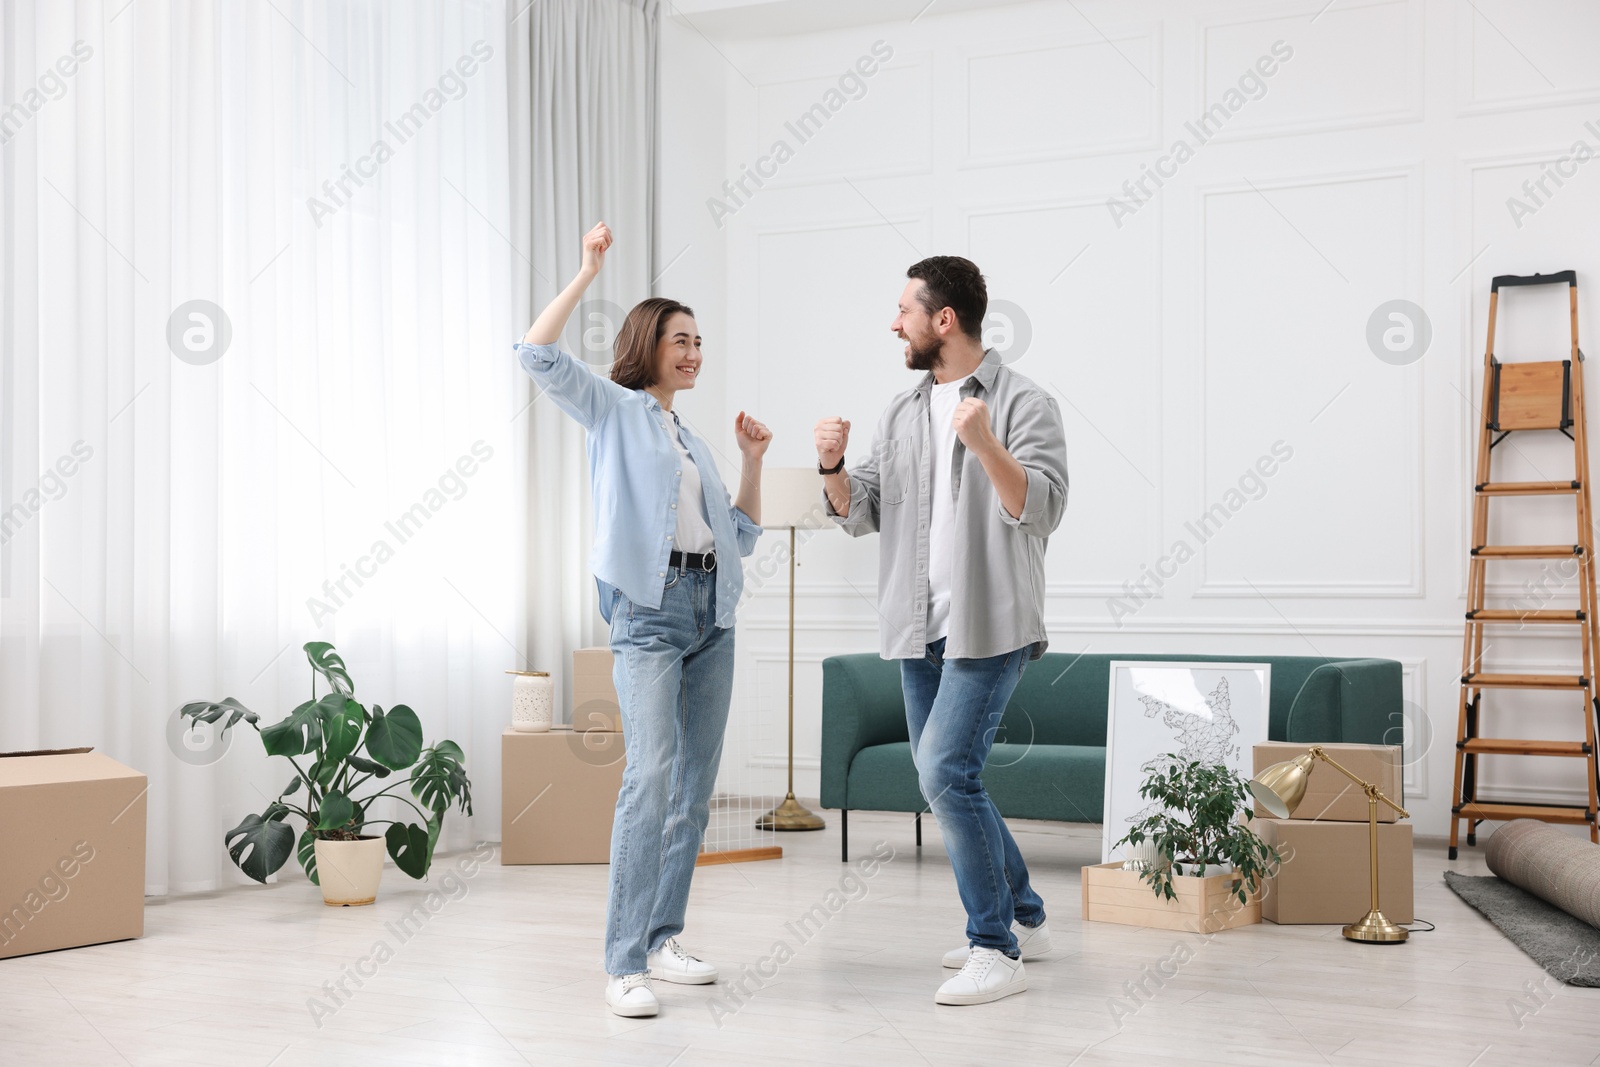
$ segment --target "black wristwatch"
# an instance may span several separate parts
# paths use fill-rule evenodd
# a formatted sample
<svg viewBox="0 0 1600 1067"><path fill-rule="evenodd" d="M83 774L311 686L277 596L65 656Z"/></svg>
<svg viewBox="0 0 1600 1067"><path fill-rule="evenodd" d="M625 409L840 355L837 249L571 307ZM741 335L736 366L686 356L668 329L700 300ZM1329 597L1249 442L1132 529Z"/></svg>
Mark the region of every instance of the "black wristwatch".
<svg viewBox="0 0 1600 1067"><path fill-rule="evenodd" d="M839 461L833 468L823 468L819 460L818 469L818 473L825 476L837 474L843 470L845 465L844 457L842 455Z"/></svg>

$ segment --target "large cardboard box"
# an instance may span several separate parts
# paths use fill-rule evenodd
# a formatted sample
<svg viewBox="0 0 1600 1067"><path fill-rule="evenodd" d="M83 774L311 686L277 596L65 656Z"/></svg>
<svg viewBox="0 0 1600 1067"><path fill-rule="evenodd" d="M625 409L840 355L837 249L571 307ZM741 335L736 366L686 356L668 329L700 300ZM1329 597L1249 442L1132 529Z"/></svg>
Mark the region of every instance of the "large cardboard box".
<svg viewBox="0 0 1600 1067"><path fill-rule="evenodd" d="M1368 821L1368 802L1364 790L1334 768L1320 760L1313 762L1305 796L1292 815L1294 820ZM1330 743L1320 745L1328 755L1362 779L1370 782L1397 804L1404 806L1400 746ZM1253 774L1258 774L1274 764L1293 759L1313 746L1308 743L1264 742L1253 747ZM1380 801L1377 807L1378 821L1388 823L1397 822L1398 814ZM1271 814L1256 803L1255 814L1257 818L1270 818Z"/></svg>
<svg viewBox="0 0 1600 1067"><path fill-rule="evenodd" d="M556 727L545 733L525 733L507 729L502 736L502 864L608 863L612 825L625 763L623 734Z"/></svg>
<svg viewBox="0 0 1600 1067"><path fill-rule="evenodd" d="M571 722L576 731L622 732L622 723L618 697L614 684L612 651L605 647L575 649L573 656L572 690L573 710Z"/></svg>
<svg viewBox="0 0 1600 1067"><path fill-rule="evenodd" d="M147 776L89 749L38 753L0 754L0 958L140 937L144 930Z"/></svg>
<svg viewBox="0 0 1600 1067"><path fill-rule="evenodd" d="M1266 880L1261 917L1279 924L1349 924L1358 921L1371 908L1369 829L1368 823L1268 819L1254 821L1253 825L1264 841L1278 849L1283 860L1276 876ZM1390 921L1403 924L1414 921L1413 872L1413 828L1410 822L1378 824L1380 909Z"/></svg>

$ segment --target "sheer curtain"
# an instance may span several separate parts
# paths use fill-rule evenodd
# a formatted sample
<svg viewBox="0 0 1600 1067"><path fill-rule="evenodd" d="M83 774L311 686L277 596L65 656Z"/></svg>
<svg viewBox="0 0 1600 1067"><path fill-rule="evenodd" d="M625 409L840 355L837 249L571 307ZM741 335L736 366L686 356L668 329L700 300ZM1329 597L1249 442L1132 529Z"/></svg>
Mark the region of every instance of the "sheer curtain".
<svg viewBox="0 0 1600 1067"><path fill-rule="evenodd" d="M189 700L234 696L272 722L310 694L303 642L327 639L341 650L364 702L413 706L430 741L449 736L466 747L478 818L447 817L443 848L499 834L499 732L510 716L506 669L527 667L529 387L509 349L528 321L526 272L538 226L513 228L511 122L512 35L527 28L503 2L74 3L0 2L0 161L4 181L0 417L0 751L90 744L150 776L147 890L155 895L243 882L221 847L221 834L285 786L283 761L266 759L254 732L241 732L227 749L186 744L173 729L175 709Z"/></svg>
<svg viewBox="0 0 1600 1067"><path fill-rule="evenodd" d="M528 255L515 261L518 337L541 308L570 281L579 266L582 235L597 221L607 221L616 239L603 271L590 288L562 339L565 347L603 373L609 367L614 337L628 308L654 292L658 0L544 0L526 7L527 0L513 0L511 59L513 232ZM528 597L534 611L528 645L534 660L564 677L570 648L608 643L589 567L591 512L583 431L545 400L528 408L530 441Z"/></svg>

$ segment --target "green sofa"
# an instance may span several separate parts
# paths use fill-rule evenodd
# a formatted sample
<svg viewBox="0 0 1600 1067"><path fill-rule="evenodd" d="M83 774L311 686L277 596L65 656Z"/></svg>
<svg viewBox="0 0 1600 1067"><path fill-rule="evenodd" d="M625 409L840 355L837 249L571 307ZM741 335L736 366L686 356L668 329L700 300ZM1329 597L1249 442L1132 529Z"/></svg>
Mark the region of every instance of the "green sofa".
<svg viewBox="0 0 1600 1067"><path fill-rule="evenodd" d="M1269 737L1274 740L1306 742L1399 743L1402 714L1402 665L1394 660L1282 656L1199 656L1047 653L1027 667L1007 707L983 776L985 787L1004 817L1092 823L1102 822L1110 660L1174 660L1208 662L1258 662L1270 664ZM873 654L852 654L824 659L821 783L821 806L841 810L841 859L848 856L848 813L851 809L916 813L920 846L920 813L927 810L910 753L898 661L886 661Z"/></svg>

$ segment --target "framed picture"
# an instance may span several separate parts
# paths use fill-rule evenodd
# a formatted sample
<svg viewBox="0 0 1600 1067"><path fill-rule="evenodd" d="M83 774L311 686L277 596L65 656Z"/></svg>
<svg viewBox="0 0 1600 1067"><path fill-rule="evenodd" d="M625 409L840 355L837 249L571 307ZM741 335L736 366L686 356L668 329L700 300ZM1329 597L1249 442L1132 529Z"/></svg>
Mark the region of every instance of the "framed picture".
<svg viewBox="0 0 1600 1067"><path fill-rule="evenodd" d="M1168 753L1214 765L1221 764L1248 776L1251 772L1252 746L1268 739L1270 664L1246 662L1110 661L1102 862L1125 859L1125 848L1113 848L1133 823L1145 817L1156 804L1140 797L1139 790L1153 761Z"/></svg>

